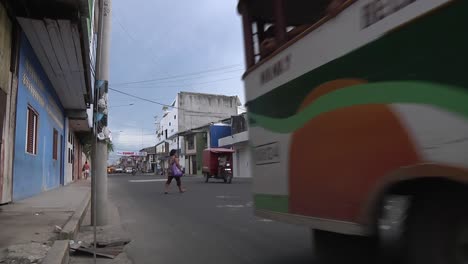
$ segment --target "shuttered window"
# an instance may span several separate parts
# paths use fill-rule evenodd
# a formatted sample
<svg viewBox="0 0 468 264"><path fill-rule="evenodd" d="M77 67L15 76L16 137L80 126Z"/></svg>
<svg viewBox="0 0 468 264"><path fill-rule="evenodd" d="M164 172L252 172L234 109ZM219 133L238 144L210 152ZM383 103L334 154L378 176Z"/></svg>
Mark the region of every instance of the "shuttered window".
<svg viewBox="0 0 468 264"><path fill-rule="evenodd" d="M37 149L38 127L38 115L36 111L31 107L29 105L27 112L27 127L26 152L32 154L37 154Z"/></svg>
<svg viewBox="0 0 468 264"><path fill-rule="evenodd" d="M54 129L53 132L53 151L52 149L53 160L57 160L58 158L58 131Z"/></svg>

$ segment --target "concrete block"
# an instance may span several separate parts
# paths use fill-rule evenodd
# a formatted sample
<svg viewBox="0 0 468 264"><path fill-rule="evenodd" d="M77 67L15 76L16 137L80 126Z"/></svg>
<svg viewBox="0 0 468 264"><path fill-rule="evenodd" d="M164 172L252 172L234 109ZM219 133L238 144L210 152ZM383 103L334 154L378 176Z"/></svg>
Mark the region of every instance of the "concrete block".
<svg viewBox="0 0 468 264"><path fill-rule="evenodd" d="M89 206L90 206L91 197L91 193L89 191L88 193L83 201L65 225L62 230L59 234L59 239L63 240L67 239L71 240L75 238L79 230L81 224L85 216Z"/></svg>
<svg viewBox="0 0 468 264"><path fill-rule="evenodd" d="M0 258L3 259L3 263L0 259L1 263L12 264L24 264L39 263L46 255L50 248L49 246L38 243L33 242L33 243L13 245L7 248L4 253L4 258Z"/></svg>
<svg viewBox="0 0 468 264"><path fill-rule="evenodd" d="M46 257L43 259L42 264L68 264L69 262L69 241L67 240L56 240L51 248L47 253Z"/></svg>

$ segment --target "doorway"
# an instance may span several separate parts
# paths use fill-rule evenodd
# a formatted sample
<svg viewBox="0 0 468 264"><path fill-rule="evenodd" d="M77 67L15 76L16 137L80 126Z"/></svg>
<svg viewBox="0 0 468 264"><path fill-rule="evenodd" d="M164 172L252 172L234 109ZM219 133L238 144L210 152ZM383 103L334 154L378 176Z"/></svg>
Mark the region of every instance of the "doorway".
<svg viewBox="0 0 468 264"><path fill-rule="evenodd" d="M59 146L60 154L60 185L64 186L64 150L62 146L64 143L64 137L65 136L61 135L60 140L60 148Z"/></svg>

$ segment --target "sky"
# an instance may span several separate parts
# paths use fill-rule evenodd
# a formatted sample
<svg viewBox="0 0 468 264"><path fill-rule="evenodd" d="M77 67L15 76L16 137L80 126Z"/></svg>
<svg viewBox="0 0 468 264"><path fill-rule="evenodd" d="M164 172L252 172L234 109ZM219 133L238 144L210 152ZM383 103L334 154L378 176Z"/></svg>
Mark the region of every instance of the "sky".
<svg viewBox="0 0 468 264"><path fill-rule="evenodd" d="M165 104L171 104L179 91L187 91L231 95L238 95L243 104L245 101L241 76L244 70L244 62L241 17L237 14L237 0L181 0L177 1L157 0L113 0L111 49L110 88ZM130 97L111 90L109 94L109 127L112 132L115 151L137 151L144 147L155 146L155 118L161 118L162 106Z"/></svg>

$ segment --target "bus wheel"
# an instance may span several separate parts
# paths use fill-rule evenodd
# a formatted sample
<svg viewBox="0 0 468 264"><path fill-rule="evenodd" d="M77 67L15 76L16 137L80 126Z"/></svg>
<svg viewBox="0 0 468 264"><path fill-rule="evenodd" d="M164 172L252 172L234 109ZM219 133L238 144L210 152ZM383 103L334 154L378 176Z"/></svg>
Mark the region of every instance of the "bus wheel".
<svg viewBox="0 0 468 264"><path fill-rule="evenodd" d="M380 207L379 216L375 227L378 235L379 253L379 259L381 263L401 263L404 257L405 247L404 231L407 224L407 220L409 212L413 200L411 195L404 195L390 194L385 196Z"/></svg>
<svg viewBox="0 0 468 264"><path fill-rule="evenodd" d="M317 260L321 263L348 263L351 259L353 263L365 263L374 264L376 259L376 244L373 238L339 234L326 231L317 230L313 230L312 241L313 251Z"/></svg>
<svg viewBox="0 0 468 264"><path fill-rule="evenodd" d="M419 195L415 198L408 217L406 232L408 251L408 263L421 264L441 264L445 263L456 264L463 264L468 263L468 212L466 204L466 195L459 195L448 192L433 192L423 195Z"/></svg>
<svg viewBox="0 0 468 264"><path fill-rule="evenodd" d="M205 183L208 183L209 181L209 174L207 173L204 174L205 179Z"/></svg>

